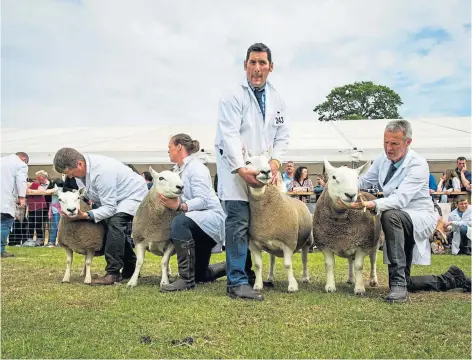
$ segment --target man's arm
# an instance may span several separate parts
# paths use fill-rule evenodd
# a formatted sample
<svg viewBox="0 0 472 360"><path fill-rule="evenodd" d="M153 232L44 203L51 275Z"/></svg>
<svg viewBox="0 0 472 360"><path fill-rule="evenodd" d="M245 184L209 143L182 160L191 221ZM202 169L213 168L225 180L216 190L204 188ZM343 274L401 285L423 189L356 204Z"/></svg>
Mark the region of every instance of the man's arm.
<svg viewBox="0 0 472 360"><path fill-rule="evenodd" d="M367 189L371 188L375 185L379 187L378 178L379 171L381 159L381 157L378 157L374 162L372 165L364 175L360 177L359 182L359 188L362 189Z"/></svg>
<svg viewBox="0 0 472 360"><path fill-rule="evenodd" d="M114 174L100 174L94 179L94 184L97 190L98 195L101 206L97 209L91 210L93 220L96 222L109 218L116 214L117 210L117 196L116 179Z"/></svg>
<svg viewBox="0 0 472 360"><path fill-rule="evenodd" d="M219 113L218 118L219 123L224 145L225 156L226 156L232 173L236 173L239 168L245 167L242 151L242 147L240 131L242 119L242 105L238 103L238 102L235 96L228 98L224 98L220 100L218 112Z"/></svg>

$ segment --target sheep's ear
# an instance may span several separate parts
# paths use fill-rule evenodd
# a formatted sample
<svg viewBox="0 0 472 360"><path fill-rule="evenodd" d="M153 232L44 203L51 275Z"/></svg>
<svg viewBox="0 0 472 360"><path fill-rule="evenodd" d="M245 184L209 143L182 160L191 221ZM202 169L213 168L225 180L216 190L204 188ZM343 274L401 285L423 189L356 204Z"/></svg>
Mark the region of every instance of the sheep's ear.
<svg viewBox="0 0 472 360"><path fill-rule="evenodd" d="M154 181L154 179L158 179L159 175L158 177L158 172L156 172L150 165L149 169L149 173L150 172L153 178L153 183Z"/></svg>
<svg viewBox="0 0 472 360"><path fill-rule="evenodd" d="M357 173L358 171L359 176L360 176L366 173L370 166L369 161L366 162L366 163L361 166L357 168L356 169Z"/></svg>
<svg viewBox="0 0 472 360"><path fill-rule="evenodd" d="M330 164L328 160L324 159L324 162L325 170L327 174L332 174L330 173L334 172L335 168L336 167L334 167Z"/></svg>
<svg viewBox="0 0 472 360"><path fill-rule="evenodd" d="M79 197L84 197L86 188L84 187L80 187L78 191Z"/></svg>

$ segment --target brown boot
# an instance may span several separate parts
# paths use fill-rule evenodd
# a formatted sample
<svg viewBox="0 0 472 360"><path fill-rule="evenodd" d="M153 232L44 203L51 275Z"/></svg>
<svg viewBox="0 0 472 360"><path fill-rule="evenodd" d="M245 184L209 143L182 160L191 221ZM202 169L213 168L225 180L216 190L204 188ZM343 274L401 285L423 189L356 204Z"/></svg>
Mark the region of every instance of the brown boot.
<svg viewBox="0 0 472 360"><path fill-rule="evenodd" d="M121 275L109 274L105 275L105 276L92 280L92 285L112 285L116 283L118 283L122 281L122 279Z"/></svg>
<svg viewBox="0 0 472 360"><path fill-rule="evenodd" d="M15 255L11 253L5 252L5 251L1 253L1 258L14 257Z"/></svg>

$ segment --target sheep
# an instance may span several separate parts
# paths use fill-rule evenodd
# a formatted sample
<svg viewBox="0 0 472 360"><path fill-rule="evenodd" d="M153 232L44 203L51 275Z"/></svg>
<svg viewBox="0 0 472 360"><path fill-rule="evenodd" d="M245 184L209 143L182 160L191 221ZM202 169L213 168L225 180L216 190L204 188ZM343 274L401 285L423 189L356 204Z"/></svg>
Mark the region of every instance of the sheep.
<svg viewBox="0 0 472 360"><path fill-rule="evenodd" d="M247 151L243 151L247 168L260 171L256 177L258 181L265 185L261 188L253 188L248 186L248 191L250 211L249 238L249 248L253 254L256 272L254 290L263 290L262 271L262 249L270 254L270 270L268 279L272 284L274 280L274 272L275 256L284 258L284 265L288 273L288 292L294 292L298 290L298 284L293 274L292 263L292 254L302 248L303 276L302 280L304 283L309 281L307 266L308 251L313 242L311 215L306 205L300 200L293 198L282 192L282 180L279 173L278 186L270 185L271 173L269 162L270 150L260 156L250 157Z"/></svg>
<svg viewBox="0 0 472 360"><path fill-rule="evenodd" d="M315 245L323 252L326 272L326 279L325 292L336 292L334 277L334 254L341 257L348 258L349 264L349 278L348 283L354 283L354 294L359 295L365 294L365 290L362 273L365 255L369 255L371 263L370 285L375 287L378 283L376 269L376 263L377 251L381 242L381 229L380 216L364 211L356 209L349 209L349 206L360 198L365 201L374 200L375 196L366 192L359 193L358 184L359 176L367 170L367 163L356 169L350 169L346 167L335 168L325 159L325 167L328 179L327 185L317 202L313 218L313 233Z"/></svg>
<svg viewBox="0 0 472 360"><path fill-rule="evenodd" d="M141 203L133 220L132 233L132 237L135 244L136 255L137 257L136 268L131 278L127 284L127 287L135 287L138 283L139 274L143 264L146 250L156 255L162 256L161 266L162 274L160 285L169 284L169 277L170 273L169 262L170 257L175 253L175 248L171 241L171 223L173 218L181 212L172 210L165 207L159 202L158 195L161 194L168 198L175 198L180 196L183 191L183 183L178 173L170 171L163 171L159 173L150 167L149 170L153 177L153 185L148 193Z"/></svg>
<svg viewBox="0 0 472 360"><path fill-rule="evenodd" d="M85 212L91 210L91 207L83 201L85 187L81 187L78 191L74 190L69 192L58 191L58 196L62 212L68 216L61 216L58 228L57 243L65 249L67 257L66 266L66 270L62 282L69 283L70 279L71 267L73 259L73 252L85 255L85 264L81 276L85 275L84 284L91 284L91 268L92 262L95 252L101 250L104 238L105 232L103 224L84 220L77 221L69 219L77 216L79 209Z"/></svg>

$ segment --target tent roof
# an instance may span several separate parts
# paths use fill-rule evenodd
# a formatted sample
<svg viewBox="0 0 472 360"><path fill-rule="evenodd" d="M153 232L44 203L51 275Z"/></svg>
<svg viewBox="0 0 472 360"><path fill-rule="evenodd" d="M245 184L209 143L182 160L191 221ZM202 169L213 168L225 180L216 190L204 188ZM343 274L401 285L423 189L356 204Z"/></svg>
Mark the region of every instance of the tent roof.
<svg viewBox="0 0 472 360"><path fill-rule="evenodd" d="M2 143L1 148L2 156L19 151L28 152L31 165L51 165L56 151L62 147L72 147L82 152L101 154L113 157L123 162L133 164L168 164L167 145L170 137L175 134L185 132L200 141L200 147L205 150L208 162L214 162L214 141L216 130L216 123L205 125L133 126L115 127L93 127L22 129L9 128L1 130ZM322 162L324 157L331 161L373 160L383 149L383 135L384 129L389 120L353 120L349 121L323 122L316 121L306 122L292 122L290 147L284 159L307 163ZM410 120L413 128L413 141L411 147L422 154L429 160L454 160L459 156L471 156L471 117L455 118L430 118Z"/></svg>

